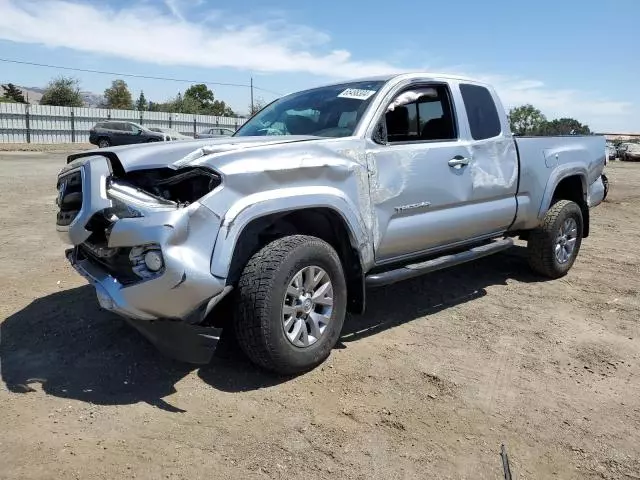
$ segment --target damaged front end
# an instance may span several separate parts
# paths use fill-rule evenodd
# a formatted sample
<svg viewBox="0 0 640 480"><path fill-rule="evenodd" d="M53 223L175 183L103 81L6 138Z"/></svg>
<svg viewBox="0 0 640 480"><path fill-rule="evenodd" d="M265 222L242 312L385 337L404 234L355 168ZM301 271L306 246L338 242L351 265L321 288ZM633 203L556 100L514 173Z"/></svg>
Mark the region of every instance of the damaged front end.
<svg viewBox="0 0 640 480"><path fill-rule="evenodd" d="M220 217L198 201L220 186L221 178L217 173L204 167L156 168L126 172L116 159L93 155L70 163L59 173L57 229L63 241L74 246L67 253L67 257L76 270L94 285L101 306L126 318L162 350L176 358L195 363L205 363L210 359L221 330L209 326L208 316L214 305L229 292L224 279L213 276L210 270L210 262L220 225Z"/></svg>

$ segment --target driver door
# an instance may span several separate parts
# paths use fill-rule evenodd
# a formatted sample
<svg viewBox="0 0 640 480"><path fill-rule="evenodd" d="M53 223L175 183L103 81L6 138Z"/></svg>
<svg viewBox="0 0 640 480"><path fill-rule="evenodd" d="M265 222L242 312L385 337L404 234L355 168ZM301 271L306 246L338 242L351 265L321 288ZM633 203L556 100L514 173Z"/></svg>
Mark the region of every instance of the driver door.
<svg viewBox="0 0 640 480"><path fill-rule="evenodd" d="M379 123L387 139L374 138L369 145L371 197L379 231L379 238L375 247L376 264L387 263L442 250L503 231L513 216L513 198L492 202L477 202L471 168L473 154L472 143L462 132L453 110L453 92L448 84L422 84L405 87L391 101Z"/></svg>

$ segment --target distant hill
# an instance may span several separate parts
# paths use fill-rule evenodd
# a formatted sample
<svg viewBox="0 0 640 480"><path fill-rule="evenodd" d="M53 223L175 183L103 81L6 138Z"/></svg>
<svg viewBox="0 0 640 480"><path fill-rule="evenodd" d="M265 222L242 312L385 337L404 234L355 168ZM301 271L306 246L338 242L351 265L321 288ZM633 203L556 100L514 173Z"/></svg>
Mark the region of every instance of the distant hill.
<svg viewBox="0 0 640 480"><path fill-rule="evenodd" d="M39 104L45 89L38 87L32 87L18 86L30 104ZM80 92L86 107L98 108L103 101L105 96L86 91L82 91Z"/></svg>

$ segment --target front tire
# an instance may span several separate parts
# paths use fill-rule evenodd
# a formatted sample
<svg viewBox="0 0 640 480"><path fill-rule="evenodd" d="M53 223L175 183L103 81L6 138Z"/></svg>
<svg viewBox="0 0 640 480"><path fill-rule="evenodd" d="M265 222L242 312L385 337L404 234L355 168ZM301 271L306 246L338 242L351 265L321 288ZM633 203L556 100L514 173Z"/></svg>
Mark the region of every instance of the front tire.
<svg viewBox="0 0 640 480"><path fill-rule="evenodd" d="M334 249L327 243L315 237L296 235L275 240L264 247L249 260L241 276L238 287L234 326L238 342L251 361L264 368L282 374L293 374L310 370L325 360L339 339L346 311L346 284L340 259Z"/></svg>
<svg viewBox="0 0 640 480"><path fill-rule="evenodd" d="M534 271L538 273L553 279L559 278L567 274L575 261L581 245L583 233L583 218L581 209L574 201L560 200L552 206L546 214L542 225L530 232L528 243L529 264Z"/></svg>
<svg viewBox="0 0 640 480"><path fill-rule="evenodd" d="M108 148L111 144L108 138L100 138L98 142L98 147L101 148Z"/></svg>

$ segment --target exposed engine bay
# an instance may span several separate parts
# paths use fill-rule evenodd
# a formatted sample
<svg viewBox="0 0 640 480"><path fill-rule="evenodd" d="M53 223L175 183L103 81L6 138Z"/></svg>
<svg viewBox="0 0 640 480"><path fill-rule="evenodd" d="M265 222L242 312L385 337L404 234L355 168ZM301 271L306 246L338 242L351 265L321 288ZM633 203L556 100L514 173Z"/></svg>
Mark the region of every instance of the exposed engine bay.
<svg viewBox="0 0 640 480"><path fill-rule="evenodd" d="M185 206L201 198L219 185L221 180L219 175L208 169L201 167L187 167L177 170L166 168L160 168L140 170L113 175L111 179L111 185L131 186L161 200L174 202L179 206Z"/></svg>

